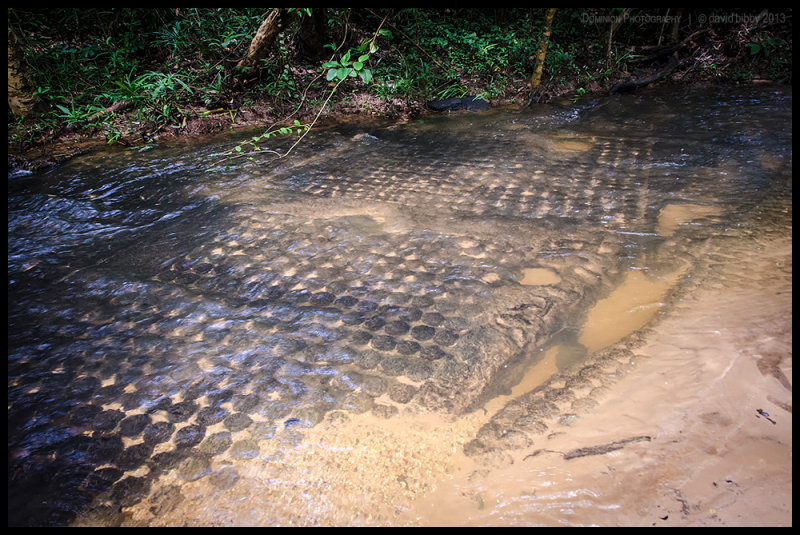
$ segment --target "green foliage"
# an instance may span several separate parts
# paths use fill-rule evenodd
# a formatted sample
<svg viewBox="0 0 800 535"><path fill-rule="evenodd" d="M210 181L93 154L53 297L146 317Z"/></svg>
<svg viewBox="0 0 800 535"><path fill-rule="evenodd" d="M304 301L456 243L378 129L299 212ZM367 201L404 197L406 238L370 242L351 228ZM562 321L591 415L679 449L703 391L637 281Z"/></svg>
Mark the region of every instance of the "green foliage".
<svg viewBox="0 0 800 535"><path fill-rule="evenodd" d="M261 153L271 153L279 158L283 156L276 151L265 147L261 145L264 141L277 136L285 136L296 133L299 137L295 144L296 145L302 137L313 126L310 124L303 124L298 120L295 119L292 126L285 126L275 125L260 135L253 136L240 142L231 150L220 155L224 157L223 161L228 159L242 156L250 160L254 160L254 154ZM221 166L227 169L229 165Z"/></svg>
<svg viewBox="0 0 800 535"><path fill-rule="evenodd" d="M755 40L745 44L745 48L747 48L750 54L754 56L760 54L767 58L776 52L787 47L788 45L786 41L780 38L773 37L767 34L763 33L756 36Z"/></svg>
<svg viewBox="0 0 800 535"><path fill-rule="evenodd" d="M280 39L277 49L277 56L268 60L262 61L262 72L265 80L262 86L265 93L270 96L279 107L283 108L284 104L291 101L299 96L300 92L291 71L290 51L284 39Z"/></svg>
<svg viewBox="0 0 800 535"><path fill-rule="evenodd" d="M351 60L351 55L352 51L348 50L338 61L330 61L323 64L321 68L327 69L326 80L331 81L337 79L343 82L348 76L353 77L359 76L365 84L369 84L373 77L371 69L365 67L365 63L369 60L370 54L362 54L355 60Z"/></svg>
<svg viewBox="0 0 800 535"><path fill-rule="evenodd" d="M572 98L572 102L576 102L582 98L587 92L587 90L582 87L577 87L575 96Z"/></svg>
<svg viewBox="0 0 800 535"><path fill-rule="evenodd" d="M381 83L381 96L389 98L389 88L394 88L396 96L423 100L454 97L482 92L490 98L501 94L509 83L509 75L525 75L528 71L528 57L534 49L533 39L521 30L528 17L514 18L512 25L494 24L490 17L482 16L469 16L473 10L463 10L464 17L436 10L409 8L398 13L397 24L402 39L382 61L380 72L376 69L377 76L388 81Z"/></svg>
<svg viewBox="0 0 800 535"><path fill-rule="evenodd" d="M790 43L783 39L765 32L762 32L755 35L752 40L744 44L744 48L748 51L753 62L762 65L766 75L771 78L779 78L787 76L787 73L791 73L792 60L792 48Z"/></svg>
<svg viewBox="0 0 800 535"><path fill-rule="evenodd" d="M174 57L179 48L185 48L187 45L186 36L181 33L181 21L177 20L172 25L166 26L155 33L154 38L154 43L158 46L162 46L170 50L173 57Z"/></svg>
<svg viewBox="0 0 800 535"><path fill-rule="evenodd" d="M391 39L392 35L390 31L385 29L379 29L372 38L364 38L359 45L357 49L349 49L345 53L339 60L333 60L323 63L321 67L326 71L326 80L330 82L336 80L343 81L350 77L354 78L359 77L363 83L369 85L373 78L373 72L367 65L371 56L379 50L376 42L378 35Z"/></svg>
<svg viewBox="0 0 800 535"><path fill-rule="evenodd" d="M61 125L82 127L90 130L105 129L111 138L120 138L117 125L106 120L86 121L97 111L121 101L134 102L140 120L156 124L183 123L183 106L224 92L229 76L220 62L245 50L264 13L259 9L197 8L124 8L112 9L90 8L54 8L25 10L12 7L9 11L9 24L21 38L26 57L38 86L37 93L52 110L42 119L54 129Z"/></svg>
<svg viewBox="0 0 800 535"><path fill-rule="evenodd" d="M309 130L311 125L309 124L301 124L299 120L295 120L292 126L279 126L274 130L269 130L258 136L254 136L235 146L234 151L237 152L242 152L243 148L248 145L255 151L260 151L261 147L259 143L272 137L288 135L289 134L300 134Z"/></svg>
<svg viewBox="0 0 800 535"><path fill-rule="evenodd" d="M56 107L60 113L57 112L58 117L62 118L66 124L66 125L71 127L80 124L99 110L93 106L88 106L76 107L74 103L71 103L69 108L56 103Z"/></svg>

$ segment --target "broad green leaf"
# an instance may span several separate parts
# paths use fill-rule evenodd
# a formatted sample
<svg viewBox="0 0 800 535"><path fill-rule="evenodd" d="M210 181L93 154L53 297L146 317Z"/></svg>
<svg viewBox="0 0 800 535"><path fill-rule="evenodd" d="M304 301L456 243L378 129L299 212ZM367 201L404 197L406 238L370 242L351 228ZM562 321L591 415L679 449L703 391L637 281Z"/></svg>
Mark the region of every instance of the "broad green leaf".
<svg viewBox="0 0 800 535"><path fill-rule="evenodd" d="M744 46L749 49L751 55L754 55L758 53L761 47L758 44L754 43L748 43Z"/></svg>
<svg viewBox="0 0 800 535"><path fill-rule="evenodd" d="M348 75L351 70L351 69L347 67L343 67L343 68L338 69L336 75L340 80L345 80Z"/></svg>

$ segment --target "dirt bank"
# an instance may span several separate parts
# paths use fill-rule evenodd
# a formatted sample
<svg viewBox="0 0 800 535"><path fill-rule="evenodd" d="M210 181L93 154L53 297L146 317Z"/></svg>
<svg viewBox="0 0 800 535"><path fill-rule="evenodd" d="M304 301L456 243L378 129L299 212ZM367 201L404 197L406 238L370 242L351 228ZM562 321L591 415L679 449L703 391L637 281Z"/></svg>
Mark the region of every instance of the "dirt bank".
<svg viewBox="0 0 800 535"><path fill-rule="evenodd" d="M183 124L175 126L142 124L136 111L119 113L118 126L120 135L111 142L107 141L104 131L63 128L25 143L8 143L8 175L46 170L71 158L91 151L108 149L121 150L138 150L157 143L169 143L177 138L198 137L230 132L273 128L292 124L296 120L303 124L318 124L356 119L367 120L374 117L380 117L399 122L403 122L426 113L423 103L407 102L400 99L380 99L366 92L351 95L345 102L332 102L322 115L319 110L300 105L296 109L277 109L268 101L256 102L246 108L230 111L212 113L203 107L187 106L184 110L186 117ZM328 95L320 93L308 97L323 100Z"/></svg>

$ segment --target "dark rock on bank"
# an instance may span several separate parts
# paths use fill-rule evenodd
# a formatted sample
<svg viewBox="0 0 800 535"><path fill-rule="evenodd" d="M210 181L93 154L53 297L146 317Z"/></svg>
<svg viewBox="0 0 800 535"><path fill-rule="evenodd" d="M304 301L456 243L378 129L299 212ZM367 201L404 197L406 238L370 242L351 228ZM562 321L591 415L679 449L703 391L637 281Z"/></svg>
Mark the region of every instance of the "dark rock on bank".
<svg viewBox="0 0 800 535"><path fill-rule="evenodd" d="M457 110L484 111L488 109L489 105L487 101L480 97L472 96L468 96L461 98L453 98L427 102L426 106L430 109L437 111L453 111Z"/></svg>

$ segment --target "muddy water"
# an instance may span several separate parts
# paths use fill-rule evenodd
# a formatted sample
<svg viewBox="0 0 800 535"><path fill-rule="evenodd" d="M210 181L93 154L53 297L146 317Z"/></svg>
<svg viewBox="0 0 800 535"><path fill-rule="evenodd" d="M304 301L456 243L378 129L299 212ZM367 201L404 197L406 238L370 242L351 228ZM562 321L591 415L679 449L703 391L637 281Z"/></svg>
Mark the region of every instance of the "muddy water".
<svg viewBox="0 0 800 535"><path fill-rule="evenodd" d="M443 483L488 478L539 454L593 407L642 357L625 344L669 316L693 288L729 287L728 267L757 256L765 240L791 240L791 91L762 88L675 94L645 93L606 100L428 118L407 124L344 124L316 128L288 159L226 159L219 155L237 142L227 137L141 152L121 151L87 155L45 175L10 178L8 207L9 349L9 523L24 525L351 525L459 523L458 516L438 516L423 505L437 503L436 511L474 506L479 523L492 524L512 503ZM535 516L553 503L527 499L535 478L523 472L514 499L517 523L558 523L558 517ZM581 493L599 493L589 485L557 507L587 507ZM780 357L764 370L786 370Z"/></svg>

